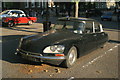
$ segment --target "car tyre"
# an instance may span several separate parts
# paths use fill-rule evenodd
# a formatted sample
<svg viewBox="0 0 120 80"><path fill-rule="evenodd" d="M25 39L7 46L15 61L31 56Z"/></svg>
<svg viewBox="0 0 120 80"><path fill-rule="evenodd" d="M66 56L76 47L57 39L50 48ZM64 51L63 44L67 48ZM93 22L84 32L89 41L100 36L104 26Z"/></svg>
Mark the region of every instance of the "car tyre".
<svg viewBox="0 0 120 80"><path fill-rule="evenodd" d="M63 63L63 67L69 68L73 66L75 63L77 59L77 51L76 47L73 46L73 48L72 46L68 52L66 59Z"/></svg>
<svg viewBox="0 0 120 80"><path fill-rule="evenodd" d="M31 21L28 21L28 24L31 25L33 24L33 21L29 20Z"/></svg>
<svg viewBox="0 0 120 80"><path fill-rule="evenodd" d="M10 27L16 26L15 25L13 21L9 21L7 26Z"/></svg>

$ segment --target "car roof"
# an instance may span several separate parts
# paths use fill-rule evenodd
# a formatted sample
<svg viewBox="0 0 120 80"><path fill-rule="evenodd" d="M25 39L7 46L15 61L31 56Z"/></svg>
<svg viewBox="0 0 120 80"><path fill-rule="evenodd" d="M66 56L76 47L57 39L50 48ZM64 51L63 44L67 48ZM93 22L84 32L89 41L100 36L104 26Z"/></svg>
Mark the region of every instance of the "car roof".
<svg viewBox="0 0 120 80"><path fill-rule="evenodd" d="M21 10L11 9L13 10L4 10L7 11L23 11Z"/></svg>
<svg viewBox="0 0 120 80"><path fill-rule="evenodd" d="M63 18L58 18L58 21L75 21L79 22L84 21L96 21L93 19L89 18L77 17L79 18L71 17L61 17Z"/></svg>

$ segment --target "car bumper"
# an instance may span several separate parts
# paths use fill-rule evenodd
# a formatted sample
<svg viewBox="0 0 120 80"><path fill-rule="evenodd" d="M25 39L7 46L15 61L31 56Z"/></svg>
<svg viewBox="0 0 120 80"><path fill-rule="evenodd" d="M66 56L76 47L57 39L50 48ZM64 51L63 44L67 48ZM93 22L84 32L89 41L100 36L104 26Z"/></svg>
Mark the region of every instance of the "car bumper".
<svg viewBox="0 0 120 80"><path fill-rule="evenodd" d="M2 27L6 27L8 24L8 22L2 22Z"/></svg>
<svg viewBox="0 0 120 80"><path fill-rule="evenodd" d="M43 62L52 64L59 65L65 60L65 56L58 57L54 56L44 56L40 55L40 56L35 55L31 55L25 54L21 52L16 52L15 54L19 55L20 56L25 59L36 62Z"/></svg>
<svg viewBox="0 0 120 80"><path fill-rule="evenodd" d="M2 22L2 24L8 24L8 22Z"/></svg>

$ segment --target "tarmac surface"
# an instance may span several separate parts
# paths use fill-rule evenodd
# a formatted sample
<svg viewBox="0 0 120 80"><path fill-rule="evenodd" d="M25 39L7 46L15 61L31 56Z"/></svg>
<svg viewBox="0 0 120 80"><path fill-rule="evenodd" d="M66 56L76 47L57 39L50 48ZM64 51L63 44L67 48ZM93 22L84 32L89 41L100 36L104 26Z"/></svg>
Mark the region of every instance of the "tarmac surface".
<svg viewBox="0 0 120 80"><path fill-rule="evenodd" d="M76 65L69 69L58 67L60 66L57 66L49 64L39 63L32 62L22 59L14 54L16 51L16 49L18 46L20 38L26 35L39 34L42 32L43 32L43 28L42 21L40 21L29 26L30 25L17 25L16 27L10 28L4 27L0 27L0 28L2 31L2 33L0 34L2 37L2 41L0 42L0 46L2 43L2 73L1 73L3 78L65 78L69 79L84 78L109 78L106 80L108 80L111 78L118 78L119 74L118 75L119 70L118 66L119 66L118 62L120 61L118 60L120 41L119 37L118 37L120 32L118 22L112 21L100 21L100 19L99 18L95 18L103 24L105 32L107 32L109 35L109 40L105 45L103 49L100 48L82 57L77 60ZM56 22L51 22L54 23Z"/></svg>

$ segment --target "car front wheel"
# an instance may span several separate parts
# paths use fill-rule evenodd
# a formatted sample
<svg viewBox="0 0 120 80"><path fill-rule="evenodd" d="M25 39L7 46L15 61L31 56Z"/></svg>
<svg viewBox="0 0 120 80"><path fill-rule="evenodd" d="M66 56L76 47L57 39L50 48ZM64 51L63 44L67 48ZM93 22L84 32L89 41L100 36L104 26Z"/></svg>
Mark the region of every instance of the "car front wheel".
<svg viewBox="0 0 120 80"><path fill-rule="evenodd" d="M31 25L33 24L33 21L28 21L28 24Z"/></svg>
<svg viewBox="0 0 120 80"><path fill-rule="evenodd" d="M7 26L9 27L13 27L15 25L13 21L9 21Z"/></svg>
<svg viewBox="0 0 120 80"><path fill-rule="evenodd" d="M72 46L68 52L66 59L63 63L63 66L68 68L74 65L76 61L77 57L77 51L76 47L73 46L73 48Z"/></svg>

